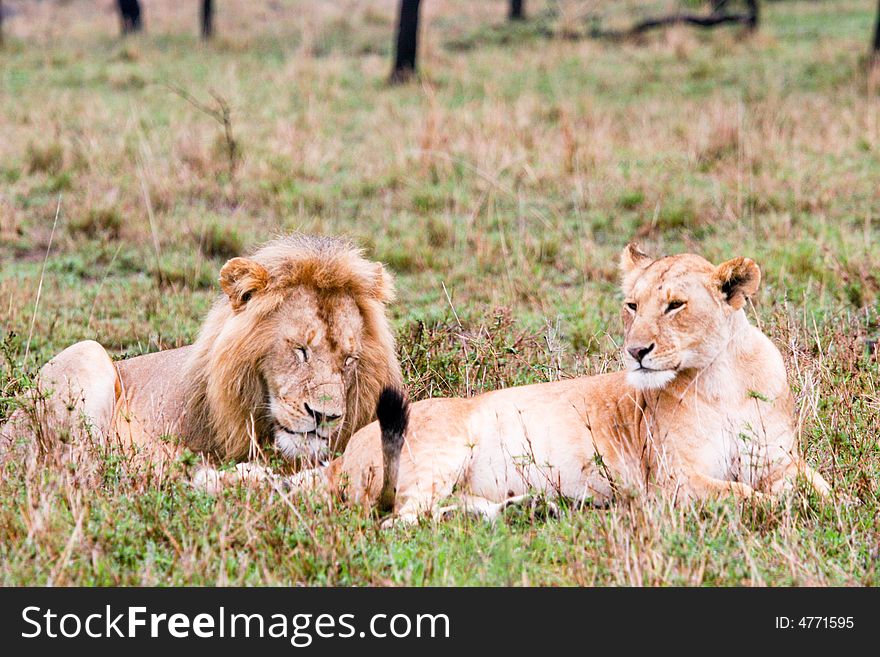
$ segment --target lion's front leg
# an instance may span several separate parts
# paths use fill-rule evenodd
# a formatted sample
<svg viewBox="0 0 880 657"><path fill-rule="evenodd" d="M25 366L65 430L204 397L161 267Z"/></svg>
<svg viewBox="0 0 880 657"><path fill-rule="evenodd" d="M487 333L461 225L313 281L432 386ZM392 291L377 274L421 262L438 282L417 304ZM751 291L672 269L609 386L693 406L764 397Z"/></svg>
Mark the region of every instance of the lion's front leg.
<svg viewBox="0 0 880 657"><path fill-rule="evenodd" d="M459 511L494 523L510 507L519 507L535 509L543 498L540 494L530 492L521 495L509 497L499 502L494 501L484 497L472 495L464 495L458 498L457 503L438 509L435 517L444 518ZM554 502L547 500L546 505L547 514L552 517L558 517L560 513L559 508Z"/></svg>
<svg viewBox="0 0 880 657"><path fill-rule="evenodd" d="M281 478L281 484L289 491L301 493L324 492L329 491L331 483L329 470L327 466L320 466L322 467L310 468Z"/></svg>
<svg viewBox="0 0 880 657"><path fill-rule="evenodd" d="M763 501L768 500L772 502L773 498L757 490L745 483L720 479L706 475L695 473L688 477L689 492L696 498L703 499L714 497L727 497L731 496L743 500L747 499Z"/></svg>
<svg viewBox="0 0 880 657"><path fill-rule="evenodd" d="M234 470L222 470L206 465L199 468L189 482L193 487L211 494L217 494L226 486L247 485L259 486L267 484L274 488L295 493L327 492L330 488L327 466L307 469L291 475L279 475L270 468L251 462L237 463Z"/></svg>
<svg viewBox="0 0 880 657"><path fill-rule="evenodd" d="M771 484L771 493L777 495L793 488L798 475L803 476L817 494L824 499L828 499L831 495L832 488L825 479L817 472L807 465L805 461L799 457L794 457L791 462L777 477Z"/></svg>
<svg viewBox="0 0 880 657"><path fill-rule="evenodd" d="M280 486L283 479L269 468L250 462L244 462L236 465L234 470L222 471L210 466L203 466L198 469L190 481L190 485L197 489L212 495L216 495L224 488L228 486L245 485L259 485L268 484Z"/></svg>
<svg viewBox="0 0 880 657"><path fill-rule="evenodd" d="M856 506L861 503L859 499L841 492L835 493L831 486L823 476L808 465L805 460L799 457L795 457L779 478L773 484L771 490L772 494L778 494L793 487L797 476L801 476L809 483L811 487L823 500L827 501L835 497L844 504L850 506Z"/></svg>

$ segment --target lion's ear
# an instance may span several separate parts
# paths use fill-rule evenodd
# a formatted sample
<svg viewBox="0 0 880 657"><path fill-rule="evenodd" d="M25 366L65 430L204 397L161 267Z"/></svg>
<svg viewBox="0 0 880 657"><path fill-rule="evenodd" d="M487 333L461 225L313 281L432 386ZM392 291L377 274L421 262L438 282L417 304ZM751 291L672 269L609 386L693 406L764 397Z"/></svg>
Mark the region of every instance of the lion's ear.
<svg viewBox="0 0 880 657"><path fill-rule="evenodd" d="M269 281L268 271L260 264L246 258L236 257L229 260L222 268L220 274L220 284L223 291L228 297L234 310L238 311L244 307L253 295L265 289Z"/></svg>
<svg viewBox="0 0 880 657"><path fill-rule="evenodd" d="M620 262L620 268L625 277L637 269L643 269L649 265L653 260L650 256L643 252L637 244L634 242L628 244L624 249L621 255Z"/></svg>
<svg viewBox="0 0 880 657"><path fill-rule="evenodd" d="M747 298L755 294L760 283L761 277L760 269L754 261L748 258L738 257L721 264L717 267L713 276L714 282L719 288L723 297L735 310L742 308Z"/></svg>
<svg viewBox="0 0 880 657"><path fill-rule="evenodd" d="M392 277L381 263L374 263L374 275L373 296L383 303L388 303L394 300L395 294L394 282Z"/></svg>

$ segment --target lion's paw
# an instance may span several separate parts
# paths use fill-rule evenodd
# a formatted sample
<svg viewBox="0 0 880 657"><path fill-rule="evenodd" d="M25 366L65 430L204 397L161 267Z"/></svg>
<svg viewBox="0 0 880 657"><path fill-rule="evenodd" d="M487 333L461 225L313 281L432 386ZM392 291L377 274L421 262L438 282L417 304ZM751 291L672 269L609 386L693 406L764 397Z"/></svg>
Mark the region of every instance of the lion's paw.
<svg viewBox="0 0 880 657"><path fill-rule="evenodd" d="M214 468L210 467L203 467L198 469L190 480L189 485L195 489L210 495L217 495L223 489L223 474Z"/></svg>

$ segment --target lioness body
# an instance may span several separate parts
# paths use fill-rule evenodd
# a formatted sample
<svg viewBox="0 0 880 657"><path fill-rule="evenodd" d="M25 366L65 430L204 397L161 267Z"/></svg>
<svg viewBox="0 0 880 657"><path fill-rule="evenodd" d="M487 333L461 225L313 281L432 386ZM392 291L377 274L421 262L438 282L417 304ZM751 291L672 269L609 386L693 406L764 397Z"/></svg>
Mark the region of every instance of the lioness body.
<svg viewBox="0 0 880 657"><path fill-rule="evenodd" d="M499 390L468 399L441 398L419 401L411 406L409 427L400 457L395 508L399 516L409 518L430 510L454 492L495 503L536 490L602 504L612 496L611 482L596 456L601 453L604 464L636 484L642 480L639 454L641 439L638 405L621 374L606 375ZM374 422L355 434L343 456L330 465L332 484L354 500L373 503L381 491L383 464L379 423ZM608 397L600 393L613 390L618 394Z"/></svg>
<svg viewBox="0 0 880 657"><path fill-rule="evenodd" d="M342 448L352 433L372 419L376 402L383 386L400 382L400 371L384 305L393 297L393 284L381 264L364 260L359 250L341 240L294 235L267 243L249 258L233 258L221 270L220 282L225 295L215 302L194 345L113 362L102 346L93 340L77 343L50 360L41 371L38 385L47 396L35 419L46 436L113 440L153 457L175 451L167 437L178 437L188 447L226 459L246 459L259 445L274 441L276 449L292 460L322 458L331 447ZM31 418L19 412L2 432L7 436L19 434Z"/></svg>
<svg viewBox="0 0 880 657"><path fill-rule="evenodd" d="M748 323L743 307L745 298L756 290L760 274L753 262L740 258L717 268L695 255L674 256L654 261L635 249L626 250L623 263L625 308L627 371L490 392L471 399L434 399L413 403L399 461L393 510L400 519L411 520L426 512L436 513L442 500L455 492L474 510L491 513L510 499L536 489L595 504L606 504L616 489L668 491L675 499L693 499L716 495L757 496L780 493L801 472L822 495L831 491L827 483L805 465L798 453L794 406L781 354L761 331ZM373 422L353 436L343 456L331 463L326 474L330 487L357 501L372 505L381 493L384 467L379 425Z"/></svg>

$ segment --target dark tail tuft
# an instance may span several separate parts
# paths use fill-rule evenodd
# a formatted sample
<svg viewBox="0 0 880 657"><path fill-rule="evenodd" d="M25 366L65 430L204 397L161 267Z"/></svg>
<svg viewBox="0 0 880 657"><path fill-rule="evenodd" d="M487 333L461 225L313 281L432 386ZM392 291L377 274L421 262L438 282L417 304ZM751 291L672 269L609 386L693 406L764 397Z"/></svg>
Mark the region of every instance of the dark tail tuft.
<svg viewBox="0 0 880 657"><path fill-rule="evenodd" d="M381 431L383 459L383 486L379 497L378 504L380 511L387 512L393 510L398 475L400 454L402 449L409 418L409 404L401 390L393 387L385 387L378 400L376 412Z"/></svg>

